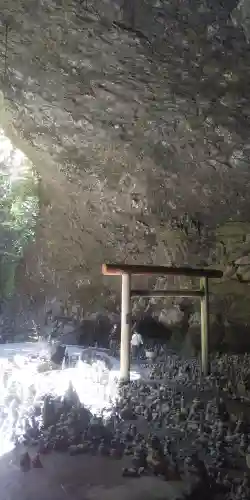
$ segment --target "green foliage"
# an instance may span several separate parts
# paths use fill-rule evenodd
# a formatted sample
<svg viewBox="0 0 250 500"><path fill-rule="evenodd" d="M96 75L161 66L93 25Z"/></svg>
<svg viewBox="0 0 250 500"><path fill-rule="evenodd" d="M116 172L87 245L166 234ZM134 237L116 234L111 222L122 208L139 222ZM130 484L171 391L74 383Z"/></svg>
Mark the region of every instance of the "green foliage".
<svg viewBox="0 0 250 500"><path fill-rule="evenodd" d="M1 298L6 298L11 296L13 292L15 284L15 275L17 264L16 262L8 261L7 259L3 259L1 262L0 267L1 271L0 280L0 286Z"/></svg>
<svg viewBox="0 0 250 500"><path fill-rule="evenodd" d="M38 196L38 181L35 175L32 171L32 167L27 158L23 158L17 170L18 175L14 177L10 166L10 159L4 164L0 164L0 265L0 299L10 297L14 291L15 283L15 275L18 264L23 255L24 249L28 242L34 238L36 221L39 209Z"/></svg>

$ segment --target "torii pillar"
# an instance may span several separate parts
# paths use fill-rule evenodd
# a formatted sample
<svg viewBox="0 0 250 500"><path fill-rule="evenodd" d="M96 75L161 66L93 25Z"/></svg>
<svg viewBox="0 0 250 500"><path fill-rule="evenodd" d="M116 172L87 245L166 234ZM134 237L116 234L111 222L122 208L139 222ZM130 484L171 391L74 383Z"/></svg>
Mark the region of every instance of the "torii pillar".
<svg viewBox="0 0 250 500"><path fill-rule="evenodd" d="M207 377L209 370L209 305L208 278L221 278L224 274L219 270L193 268L186 266L180 267L174 266L170 267L162 266L133 265L123 264L103 264L101 272L105 275L122 275L121 306L121 338L120 361L120 378L121 382L129 382L130 378L130 350L131 328L131 298L139 296L148 297L165 297L169 296L192 297L200 299L201 313L201 367L203 375ZM200 278L200 288L195 290L184 289L180 290L131 290L131 275L179 275Z"/></svg>
<svg viewBox="0 0 250 500"><path fill-rule="evenodd" d="M131 329L131 278L131 274L122 274L122 279L121 302L121 336L120 359L120 380L125 383L129 381L130 376L130 351Z"/></svg>

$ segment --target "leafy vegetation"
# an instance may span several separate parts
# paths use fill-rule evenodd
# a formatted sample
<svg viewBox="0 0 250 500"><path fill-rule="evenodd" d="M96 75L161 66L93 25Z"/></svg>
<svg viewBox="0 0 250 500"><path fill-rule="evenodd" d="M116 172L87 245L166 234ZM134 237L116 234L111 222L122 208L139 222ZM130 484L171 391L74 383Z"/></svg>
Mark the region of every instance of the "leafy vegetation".
<svg viewBox="0 0 250 500"><path fill-rule="evenodd" d="M39 208L38 199L38 180L33 171L32 166L28 159L18 150L13 147L9 140L5 137L4 133L0 131L0 299L8 298L12 295L15 285L15 275L18 264L23 255L24 249L27 243L35 237L35 226Z"/></svg>

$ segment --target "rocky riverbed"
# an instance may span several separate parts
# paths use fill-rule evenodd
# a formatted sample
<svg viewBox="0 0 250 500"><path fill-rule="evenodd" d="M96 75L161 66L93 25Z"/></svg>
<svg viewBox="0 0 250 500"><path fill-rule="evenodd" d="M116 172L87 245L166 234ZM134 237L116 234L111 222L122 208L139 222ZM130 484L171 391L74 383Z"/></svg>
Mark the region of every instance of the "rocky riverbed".
<svg viewBox="0 0 250 500"><path fill-rule="evenodd" d="M192 498L200 498L234 500L250 498L250 406L248 402L249 355L240 356L232 355L215 356L211 361L211 375L206 378L201 377L199 362L195 359L184 360L175 355L165 355L150 367L150 376L148 380L134 382L119 389L112 411L94 416L80 401L78 395L71 384L63 397L45 395L39 403L29 407L22 436L16 436L16 455L21 472L42 468L49 461L48 457L59 453L64 455L64 461L76 460L75 456L79 456L79 460L101 460L108 461L122 480L144 482L149 477L162 481L189 485L185 492Z"/></svg>

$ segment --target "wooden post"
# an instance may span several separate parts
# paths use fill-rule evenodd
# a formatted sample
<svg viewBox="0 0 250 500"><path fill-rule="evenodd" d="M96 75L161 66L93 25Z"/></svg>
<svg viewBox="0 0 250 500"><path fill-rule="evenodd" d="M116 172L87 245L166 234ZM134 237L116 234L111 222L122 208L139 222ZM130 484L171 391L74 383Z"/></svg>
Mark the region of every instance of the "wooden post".
<svg viewBox="0 0 250 500"><path fill-rule="evenodd" d="M120 380L125 383L130 381L130 348L131 326L131 274L122 274L122 283L121 306L121 336L120 359Z"/></svg>
<svg viewBox="0 0 250 500"><path fill-rule="evenodd" d="M207 377L209 370L208 356L209 346L209 302L208 281L208 277L203 277L200 281L200 287L204 294L201 300L201 367L203 375Z"/></svg>
<svg viewBox="0 0 250 500"><path fill-rule="evenodd" d="M128 381L130 373L130 346L131 324L131 297L142 296L148 297L151 296L162 297L171 295L200 297L201 303L201 365L203 374L207 376L209 369L208 357L209 351L209 306L208 283L209 278L219 279L223 277L223 272L219 270L207 268L192 268L188 266L183 266L179 267L175 266L153 266L117 263L118 264L102 264L102 271L103 275L112 276L118 276L122 275L121 336L120 373L121 380ZM196 277L201 278L200 285L200 290L148 290L131 290L131 275L160 275L165 276L170 275Z"/></svg>

